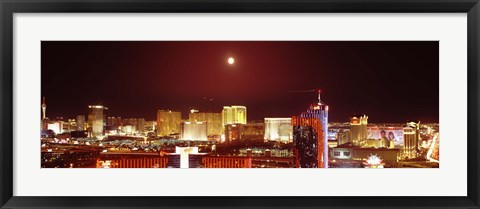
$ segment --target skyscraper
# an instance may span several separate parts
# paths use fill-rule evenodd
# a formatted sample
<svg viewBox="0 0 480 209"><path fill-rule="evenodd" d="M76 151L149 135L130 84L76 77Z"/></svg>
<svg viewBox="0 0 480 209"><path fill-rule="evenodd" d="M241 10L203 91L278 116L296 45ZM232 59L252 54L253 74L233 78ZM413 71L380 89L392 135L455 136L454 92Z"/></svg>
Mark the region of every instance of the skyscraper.
<svg viewBox="0 0 480 209"><path fill-rule="evenodd" d="M83 115L78 115L76 118L76 122L77 126L76 130L79 131L84 131L85 129L85 116Z"/></svg>
<svg viewBox="0 0 480 209"><path fill-rule="evenodd" d="M168 110L158 110L157 113L157 134L160 136L167 136L171 134L178 134L180 133L181 113L182 112L175 112Z"/></svg>
<svg viewBox="0 0 480 209"><path fill-rule="evenodd" d="M309 136L313 137L315 132L318 138L318 142L316 146L318 146L318 167L323 168L328 168L328 106L322 100L320 96L322 91L318 90L318 103L311 104L309 109L305 112L297 116L292 117L292 124L294 127L293 140L295 145L295 138L303 140L307 140L305 137ZM313 130L306 127L297 127L299 126L312 126ZM314 140L309 138L308 138L309 141ZM309 134L305 133L309 132Z"/></svg>
<svg viewBox="0 0 480 209"><path fill-rule="evenodd" d="M403 153L404 157L410 158L414 158L417 157L418 148L418 144L420 140L419 123L421 122L417 121L409 121L406 126L403 130L404 134L404 144Z"/></svg>
<svg viewBox="0 0 480 209"><path fill-rule="evenodd" d="M329 148L325 149L323 144L329 144L324 142L323 125L319 119L315 117L295 116L292 117L293 135L293 141L295 160L295 167L300 168L327 168L328 162L326 163L324 162L329 159L324 157L325 152L328 157L328 149Z"/></svg>
<svg viewBox="0 0 480 209"><path fill-rule="evenodd" d="M145 119L143 118L138 118L137 121L136 127L137 131L139 131L141 133L145 131Z"/></svg>
<svg viewBox="0 0 480 209"><path fill-rule="evenodd" d="M362 146L363 144L367 139L368 134L367 130L368 118L369 117L364 114L358 114L360 115L355 115L350 118L350 133L351 135L350 138L353 146Z"/></svg>
<svg viewBox="0 0 480 209"><path fill-rule="evenodd" d="M247 122L247 110L245 106L225 106L223 107L222 116L222 126L224 127L225 125L232 124L246 124Z"/></svg>
<svg viewBox="0 0 480 209"><path fill-rule="evenodd" d="M412 120L407 122L407 126L413 128L415 131L415 138L416 140L417 146L418 148L418 144L421 140L420 133L420 121L414 121Z"/></svg>
<svg viewBox="0 0 480 209"><path fill-rule="evenodd" d="M223 128L222 127L222 113L208 112L200 112L193 110L189 113L189 121L192 122L206 122L207 124L207 135L210 136L220 136L222 133Z"/></svg>
<svg viewBox="0 0 480 209"><path fill-rule="evenodd" d="M91 136L94 137L98 136L103 135L104 126L106 125L106 112L109 108L99 105L89 105L88 122L89 127L89 131L91 131Z"/></svg>

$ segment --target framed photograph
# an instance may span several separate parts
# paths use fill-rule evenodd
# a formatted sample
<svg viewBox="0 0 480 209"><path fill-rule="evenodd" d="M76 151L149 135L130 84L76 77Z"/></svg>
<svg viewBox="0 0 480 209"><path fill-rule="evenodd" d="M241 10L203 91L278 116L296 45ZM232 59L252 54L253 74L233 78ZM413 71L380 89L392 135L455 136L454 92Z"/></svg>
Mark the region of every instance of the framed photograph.
<svg viewBox="0 0 480 209"><path fill-rule="evenodd" d="M37 1L1 1L1 129L0 198L1 208L289 208L479 208L478 107L479 95L479 0L359 1L287 1L275 0L241 1L192 0L178 1L156 0L138 2L130 0L59 1L41 0Z"/></svg>

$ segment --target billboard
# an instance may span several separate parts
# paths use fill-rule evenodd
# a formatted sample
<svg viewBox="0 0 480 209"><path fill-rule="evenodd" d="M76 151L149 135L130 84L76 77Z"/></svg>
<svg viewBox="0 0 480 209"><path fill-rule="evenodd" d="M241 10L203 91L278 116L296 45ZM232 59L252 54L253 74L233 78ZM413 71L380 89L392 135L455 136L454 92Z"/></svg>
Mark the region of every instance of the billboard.
<svg viewBox="0 0 480 209"><path fill-rule="evenodd" d="M367 130L367 139L372 139L379 140L383 138L394 141L395 146L403 146L404 142L403 127L368 127Z"/></svg>

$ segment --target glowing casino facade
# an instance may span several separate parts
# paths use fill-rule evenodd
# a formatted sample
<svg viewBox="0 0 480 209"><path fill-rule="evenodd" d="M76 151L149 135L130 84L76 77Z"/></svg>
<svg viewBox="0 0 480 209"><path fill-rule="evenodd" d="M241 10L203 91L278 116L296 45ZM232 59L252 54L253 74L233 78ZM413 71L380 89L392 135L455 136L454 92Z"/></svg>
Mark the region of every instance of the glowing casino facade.
<svg viewBox="0 0 480 209"><path fill-rule="evenodd" d="M180 124L182 119L181 116L181 112L176 112L168 110L158 110L157 113L157 134L160 136L167 136L171 134L180 133Z"/></svg>
<svg viewBox="0 0 480 209"><path fill-rule="evenodd" d="M90 131L92 137L103 135L104 130L104 126L106 125L107 112L108 108L100 105L89 105L88 120L89 131Z"/></svg>
<svg viewBox="0 0 480 209"><path fill-rule="evenodd" d="M360 114L362 115L355 115L350 118L350 126L351 124L350 133L350 138L353 145L357 146L361 146L367 139L367 130L368 118L369 117L364 114Z"/></svg>
<svg viewBox="0 0 480 209"><path fill-rule="evenodd" d="M265 129L265 138L264 136L265 141L278 141L283 143L287 143L292 142L293 137L292 132L291 118L266 118L264 119Z"/></svg>
<svg viewBox="0 0 480 209"><path fill-rule="evenodd" d="M223 107L222 116L222 126L225 127L225 125L234 124L246 124L247 122L247 108L244 106L225 106Z"/></svg>

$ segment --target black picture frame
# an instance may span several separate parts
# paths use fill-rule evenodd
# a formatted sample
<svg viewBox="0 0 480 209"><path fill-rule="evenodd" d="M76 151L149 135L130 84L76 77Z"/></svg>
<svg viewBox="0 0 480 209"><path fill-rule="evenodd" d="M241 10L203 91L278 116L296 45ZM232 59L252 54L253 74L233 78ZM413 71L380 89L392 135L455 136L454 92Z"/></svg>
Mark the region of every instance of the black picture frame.
<svg viewBox="0 0 480 209"><path fill-rule="evenodd" d="M374 208L479 208L479 127L479 84L479 33L480 5L478 0L290 0L143 0L139 1L133 0L19 0L0 0L1 18L1 75L0 95L1 101L0 115L1 121L0 132L1 136L0 147L1 160L0 165L0 202L1 208L189 208ZM468 13L468 154L468 195L464 197L373 197L369 196L361 197L276 197L269 196L259 197L145 197L29 197L13 196L13 121L13 65L13 13L93 13L154 13L158 12L171 13L200 13L204 12L221 13L331 13Z"/></svg>

